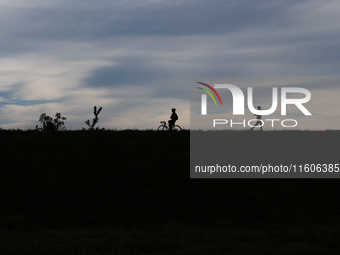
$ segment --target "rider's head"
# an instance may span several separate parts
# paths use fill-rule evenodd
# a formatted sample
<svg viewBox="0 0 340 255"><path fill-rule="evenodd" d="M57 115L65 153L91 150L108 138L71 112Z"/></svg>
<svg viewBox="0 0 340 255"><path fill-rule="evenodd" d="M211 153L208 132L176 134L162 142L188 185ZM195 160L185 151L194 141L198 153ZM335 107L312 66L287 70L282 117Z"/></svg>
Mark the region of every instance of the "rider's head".
<svg viewBox="0 0 340 255"><path fill-rule="evenodd" d="M174 108L172 108L172 112L175 112L177 110Z"/></svg>
<svg viewBox="0 0 340 255"><path fill-rule="evenodd" d="M261 106L258 106L257 109L260 110L261 108Z"/></svg>

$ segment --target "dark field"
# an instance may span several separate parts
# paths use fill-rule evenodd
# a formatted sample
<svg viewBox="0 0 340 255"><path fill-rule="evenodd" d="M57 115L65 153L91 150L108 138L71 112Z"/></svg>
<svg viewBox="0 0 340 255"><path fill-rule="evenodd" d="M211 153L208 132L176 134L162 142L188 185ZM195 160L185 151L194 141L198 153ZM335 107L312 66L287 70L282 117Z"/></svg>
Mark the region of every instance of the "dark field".
<svg viewBox="0 0 340 255"><path fill-rule="evenodd" d="M340 254L340 179L190 179L189 169L190 159L190 131L172 132L142 131L105 131L99 132L75 131L42 132L32 131L12 131L0 130L1 149L0 206L0 254L321 254ZM340 131L293 131L259 132L235 131L229 131L232 137L241 136L250 139L260 139L266 143L265 149L293 138L295 145L280 148L282 153L287 153L298 160L295 151L308 150L308 156L321 157L325 160L333 160L339 149Z"/></svg>

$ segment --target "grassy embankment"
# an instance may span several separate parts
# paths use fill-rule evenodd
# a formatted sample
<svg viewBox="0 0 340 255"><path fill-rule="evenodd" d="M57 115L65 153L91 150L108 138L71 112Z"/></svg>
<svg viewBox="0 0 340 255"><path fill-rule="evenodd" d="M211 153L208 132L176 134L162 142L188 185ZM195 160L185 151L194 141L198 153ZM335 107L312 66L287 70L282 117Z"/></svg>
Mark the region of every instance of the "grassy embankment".
<svg viewBox="0 0 340 255"><path fill-rule="evenodd" d="M0 213L0 254L290 254L340 254L339 237L340 189L339 180L317 179L189 179L189 132L121 131L88 132L76 131L55 132L13 131L1 130L0 134L1 144ZM306 149L312 157L323 153L329 157L338 151L340 131L316 132L302 132L297 131L283 132L230 132L231 142L247 137L249 144L259 139L265 148L294 141L293 147L283 146L281 152L293 155L292 150ZM237 157L236 152L229 157Z"/></svg>

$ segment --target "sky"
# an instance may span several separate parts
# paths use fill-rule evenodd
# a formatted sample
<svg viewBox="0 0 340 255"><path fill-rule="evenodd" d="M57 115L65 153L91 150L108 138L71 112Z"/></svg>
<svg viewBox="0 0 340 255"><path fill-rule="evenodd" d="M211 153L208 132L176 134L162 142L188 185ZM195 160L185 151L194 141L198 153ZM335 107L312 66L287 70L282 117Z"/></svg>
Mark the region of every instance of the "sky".
<svg viewBox="0 0 340 255"><path fill-rule="evenodd" d="M57 111L66 118L65 128L76 130L86 127L85 121L94 118L93 106L104 108L99 116L98 127L109 129L155 129L160 125L159 121L169 120L172 108L176 107L179 118L176 124L190 129L190 81L197 78L201 83L214 78L254 78L275 77L285 78L304 77L312 80L304 87L312 92L311 107L312 115L319 118L301 120L301 128L340 129L339 104L340 89L337 82L315 83L314 78L338 79L340 68L340 1L309 0L231 1L193 1L189 0L171 1L153 0L137 1L133 0L115 1L101 0L95 1L81 0L0 0L0 127L4 129L32 129L39 124L38 118L43 112L53 117ZM257 85L253 88L258 100L269 101L266 93L260 94L266 86Z"/></svg>

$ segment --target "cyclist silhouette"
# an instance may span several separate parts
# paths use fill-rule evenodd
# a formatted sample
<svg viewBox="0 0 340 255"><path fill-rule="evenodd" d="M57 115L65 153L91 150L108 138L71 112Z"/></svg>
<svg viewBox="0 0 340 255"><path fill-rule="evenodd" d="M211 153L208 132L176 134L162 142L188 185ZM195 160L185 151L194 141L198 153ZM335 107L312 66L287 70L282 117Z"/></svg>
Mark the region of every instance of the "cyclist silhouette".
<svg viewBox="0 0 340 255"><path fill-rule="evenodd" d="M261 125L260 127L262 131L263 129L262 130L262 120L261 119L262 115L258 115L254 114L256 117L257 115L257 120L256 124L249 130L253 130L255 126L260 125ZM261 106L258 106L257 109L260 110L261 110Z"/></svg>
<svg viewBox="0 0 340 255"><path fill-rule="evenodd" d="M173 126L174 126L176 121L178 120L178 116L175 111L177 110L174 108L172 108L172 113L170 117L171 120L168 121L170 131L171 129L172 131Z"/></svg>

